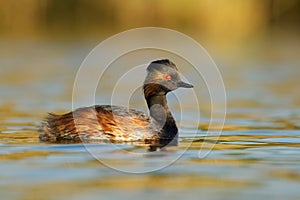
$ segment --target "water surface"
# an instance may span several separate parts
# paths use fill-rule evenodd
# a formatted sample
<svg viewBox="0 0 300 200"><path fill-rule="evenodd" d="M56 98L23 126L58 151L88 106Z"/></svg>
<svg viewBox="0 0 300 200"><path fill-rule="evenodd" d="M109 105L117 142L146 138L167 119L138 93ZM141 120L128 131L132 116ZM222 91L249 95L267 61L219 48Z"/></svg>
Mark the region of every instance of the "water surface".
<svg viewBox="0 0 300 200"><path fill-rule="evenodd" d="M182 121L179 141L179 145L134 159L128 159L123 152L148 153L147 148L130 144L119 145L113 149L104 144L97 146L102 154L102 162L108 162L126 168L155 165L172 156L177 156L184 152L183 156L171 165L160 170L144 174L132 174L120 172L108 167L92 156L83 144L53 144L41 143L38 139L38 126L47 113L52 111L60 113L71 109L72 85L80 62L92 47L81 44L64 46L45 44L28 43L23 45L11 45L1 57L0 104L0 191L2 199L108 199L151 199L159 197L169 199L298 199L300 195L300 125L299 94L295 88L300 85L298 78L300 73L296 65L292 63L283 69L280 63L270 71L269 63L252 64L248 63L249 67L237 68L221 67L227 88L229 105L226 122L221 136L217 138L214 134L206 135L209 119L205 105L200 105L202 111L199 126L195 129L190 125L198 119L187 118ZM204 141L215 145L212 151L204 159L198 156ZM179 109L174 105L170 105L175 116L180 115ZM131 106L140 107L145 102L138 102ZM194 112L187 105L185 112Z"/></svg>

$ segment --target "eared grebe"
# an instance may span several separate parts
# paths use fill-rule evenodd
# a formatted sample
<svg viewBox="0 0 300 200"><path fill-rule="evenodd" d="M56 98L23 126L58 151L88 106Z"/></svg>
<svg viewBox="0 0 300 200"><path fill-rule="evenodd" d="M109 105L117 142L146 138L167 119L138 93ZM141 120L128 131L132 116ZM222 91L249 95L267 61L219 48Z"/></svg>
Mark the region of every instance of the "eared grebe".
<svg viewBox="0 0 300 200"><path fill-rule="evenodd" d="M177 136L178 130L174 119L167 105L166 95L167 93L180 87L188 88L192 88L193 86L180 80L177 68L174 63L166 59L153 61L147 68L148 73L143 86L145 98L150 112L150 116L142 112L136 110L118 106L104 105L98 105L87 107L79 108L74 111L62 115L50 114L42 124L40 128L40 135L39 137L41 141L58 142L76 142L94 140L108 140L114 142L132 142L137 141L148 142L160 140L171 140Z"/></svg>

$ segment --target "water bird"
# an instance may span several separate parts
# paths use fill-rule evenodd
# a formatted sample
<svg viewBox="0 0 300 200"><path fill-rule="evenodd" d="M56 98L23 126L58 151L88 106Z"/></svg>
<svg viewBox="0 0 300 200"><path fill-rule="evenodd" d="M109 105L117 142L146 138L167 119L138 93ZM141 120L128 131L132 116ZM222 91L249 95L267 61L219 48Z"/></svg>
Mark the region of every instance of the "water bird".
<svg viewBox="0 0 300 200"><path fill-rule="evenodd" d="M125 107L112 105L96 105L79 108L75 110L61 115L50 113L42 123L39 130L40 134L39 137L41 141L54 142L77 142L95 140L99 141L122 142L133 142L138 141L147 143L152 141L171 140L178 137L178 129L175 121L168 107L167 102L166 95L170 92L179 88L192 88L193 85L183 82L180 78L178 70L175 64L168 59L152 61L147 68L147 74L143 86L144 96L147 103L150 115L134 109L130 109Z"/></svg>

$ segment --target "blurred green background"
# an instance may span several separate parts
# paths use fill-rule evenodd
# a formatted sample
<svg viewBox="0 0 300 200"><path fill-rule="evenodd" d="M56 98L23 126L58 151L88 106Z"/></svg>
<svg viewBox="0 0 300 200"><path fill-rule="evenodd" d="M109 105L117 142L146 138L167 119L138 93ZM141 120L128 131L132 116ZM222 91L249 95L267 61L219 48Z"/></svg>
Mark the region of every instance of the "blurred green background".
<svg viewBox="0 0 300 200"><path fill-rule="evenodd" d="M225 0L217 0L213 1L205 0L191 0L187 1L177 0L131 0L127 1L117 0L66 0L62 1L58 0L28 0L24 1L14 0L7 1L1 0L0 13L0 33L2 37L7 37L28 38L61 36L74 37L97 37L114 33L137 27L148 26L159 26L178 30L199 38L209 37L212 41L219 42L235 42L254 37L271 32L286 34L298 30L300 22L300 2L297 0L289 0L285 1L279 0L234 0L229 2Z"/></svg>
<svg viewBox="0 0 300 200"><path fill-rule="evenodd" d="M10 86L21 83L23 88L28 87L26 91L42 101L47 96L49 101L54 101L64 96L64 100L70 102L72 89L76 71L85 57L98 43L115 34L133 28L148 26L155 26L173 29L181 32L193 38L206 48L218 66L224 79L230 105L243 107L274 104L278 107L298 107L300 102L296 86L300 84L298 77L300 73L299 69L300 37L300 0L234 0L230 1L220 0L211 1L207 0L130 0L126 1L116 0L28 0L24 1L14 0L7 1L1 0L0 11L0 63L2 74L0 82L5 90L10 90L9 96L15 90ZM48 87L61 88L56 97L53 93L42 94L33 89L30 85L40 83L41 93L47 93L42 89ZM2 102L14 102L18 104L15 98L7 98L6 93L2 93ZM272 95L266 96L266 91L271 91ZM16 95L21 95L22 91L16 91Z"/></svg>
<svg viewBox="0 0 300 200"><path fill-rule="evenodd" d="M39 105L43 111L45 99L51 103L59 99L69 103L60 106L56 105L56 109L69 109L72 95L72 89L77 69L88 54L98 43L113 35L126 30L139 27L152 26L163 27L176 30L190 36L201 44L213 58L219 68L224 79L229 105L233 107L265 107L283 108L298 107L300 103L297 87L300 83L299 57L300 49L300 0L234 0L230 1L222 0L191 0L187 1L177 0L130 0L126 1L116 0L28 0L24 1L16 0L0 0L0 56L2 95L1 104L13 103L19 105L25 95L35 97L28 100L27 104L31 103L32 107Z"/></svg>
<svg viewBox="0 0 300 200"><path fill-rule="evenodd" d="M256 78L250 77L252 82L262 81L257 78L258 74L263 73L262 79L273 79L272 88L277 90L282 82L276 73L269 75L269 69L282 73L282 67L286 68L284 72L291 71L283 77L285 83L288 76L298 76L299 55L300 51L300 0L234 0L230 1L222 0L191 0L187 1L177 0L130 0L126 1L118 0L28 0L24 1L16 0L0 0L0 44L2 76L0 83L8 84L15 83L25 83L27 79L34 82L36 78L46 81L51 76L52 86L55 81L61 81L54 78L55 74L70 74L65 76L63 81L70 80L67 84L72 85L76 70L67 70L70 66L78 67L90 50L100 42L114 34L136 27L155 26L174 29L190 36L204 46L219 67L224 78L229 93L241 81L246 83L249 76L238 79L245 73L249 74L254 73ZM280 91L288 90L287 94L293 94L291 83L287 84ZM22 76L22 72L29 73L27 69L36 72L26 77ZM298 82L298 78L291 77L293 87ZM71 88L68 88L64 93L70 96ZM253 68L257 70L246 71ZM253 84L248 86L253 88ZM256 98L254 93L252 98Z"/></svg>

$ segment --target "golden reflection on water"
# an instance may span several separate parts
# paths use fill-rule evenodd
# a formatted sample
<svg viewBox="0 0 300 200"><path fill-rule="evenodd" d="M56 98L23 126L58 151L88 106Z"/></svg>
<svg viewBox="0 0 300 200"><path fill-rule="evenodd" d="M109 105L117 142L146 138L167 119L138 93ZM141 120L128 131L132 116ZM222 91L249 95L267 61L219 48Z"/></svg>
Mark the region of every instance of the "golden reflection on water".
<svg viewBox="0 0 300 200"><path fill-rule="evenodd" d="M5 144L9 144L13 145L13 144L17 145L28 144L35 144L39 143L38 133L36 132L30 131L26 131L28 132L22 132L6 133L0 133L0 139L1 143Z"/></svg>
<svg viewBox="0 0 300 200"><path fill-rule="evenodd" d="M232 187L237 188L243 188L248 187L257 186L257 183L253 182L247 182L236 180L222 180L214 178L196 175L197 174L184 174L186 175L175 176L177 177L167 176L158 176L134 177L123 175L118 177L118 180L114 177L105 177L105 180L93 179L82 181L80 183L76 182L60 182L48 183L41 185L28 186L20 188L16 185L15 190L17 191L21 189L26 191L24 194L24 199L42 199L46 196L50 199L54 198L58 195L59 196L72 196L71 194L75 191L79 191L85 188L89 191L111 189L121 192L134 192L147 190L151 190L155 191L163 188L170 192L178 190L183 190L202 187L203 188L212 187L223 188L221 187L227 188L229 184Z"/></svg>
<svg viewBox="0 0 300 200"><path fill-rule="evenodd" d="M46 157L50 155L63 154L59 152L53 152L41 151L37 151L27 150L25 151L17 152L13 153L1 154L0 157L0 161L11 160L18 160L30 158L39 157Z"/></svg>

